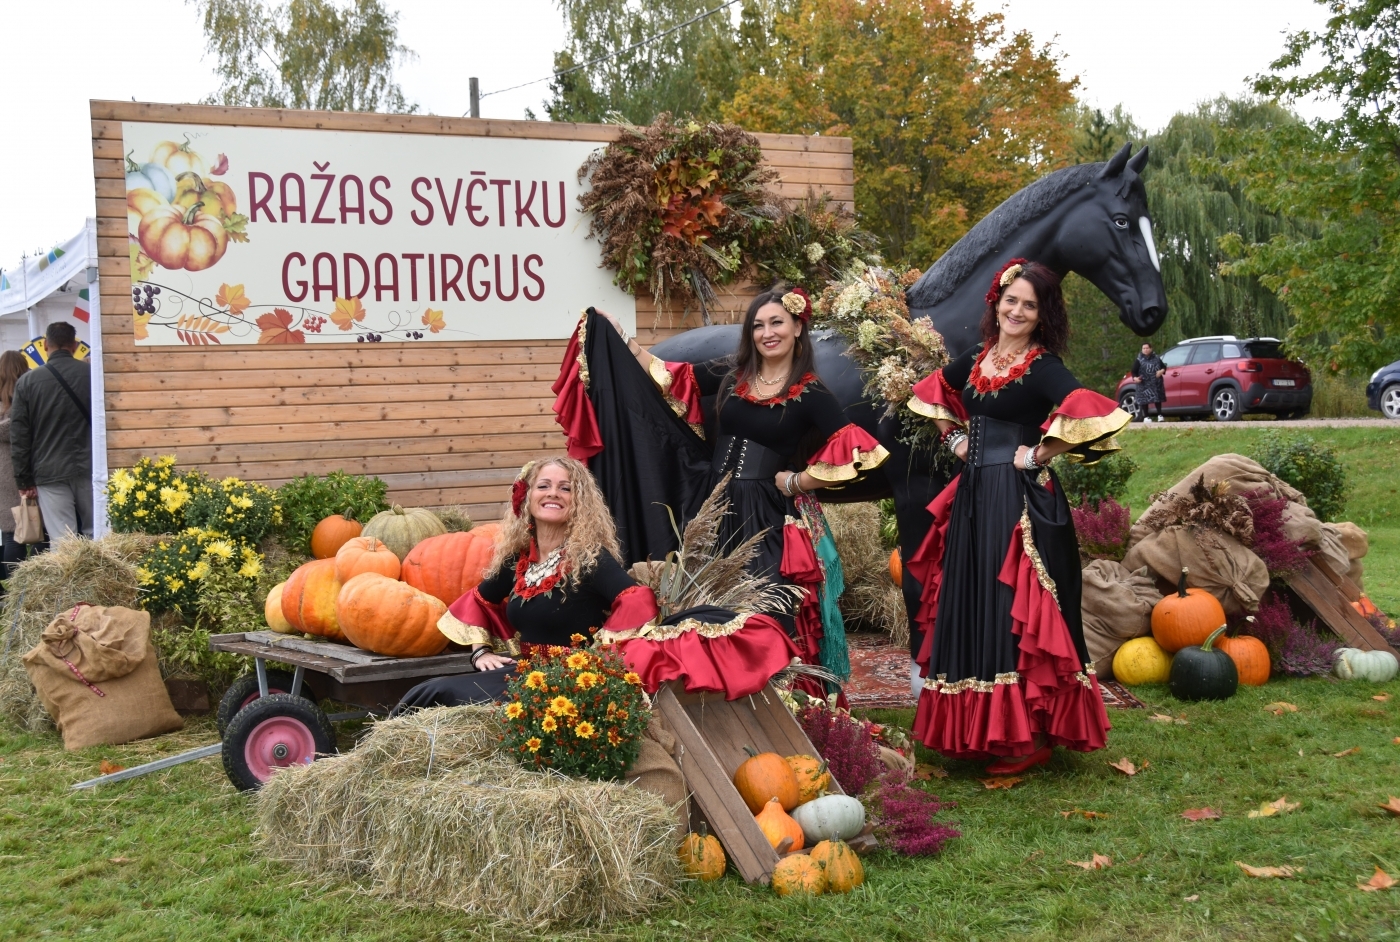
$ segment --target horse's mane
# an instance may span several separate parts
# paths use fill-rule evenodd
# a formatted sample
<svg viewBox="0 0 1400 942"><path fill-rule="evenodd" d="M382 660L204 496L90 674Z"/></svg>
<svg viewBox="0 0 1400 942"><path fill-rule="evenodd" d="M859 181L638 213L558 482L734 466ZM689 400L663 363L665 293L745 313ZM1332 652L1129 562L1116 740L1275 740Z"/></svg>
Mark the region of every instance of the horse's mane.
<svg viewBox="0 0 1400 942"><path fill-rule="evenodd" d="M1071 193L1081 188L1101 172L1105 162L1075 165L1050 173L1013 194L983 219L931 266L908 292L907 298L910 308L929 308L948 297L965 281L984 258L999 249L1008 233L1044 215Z"/></svg>

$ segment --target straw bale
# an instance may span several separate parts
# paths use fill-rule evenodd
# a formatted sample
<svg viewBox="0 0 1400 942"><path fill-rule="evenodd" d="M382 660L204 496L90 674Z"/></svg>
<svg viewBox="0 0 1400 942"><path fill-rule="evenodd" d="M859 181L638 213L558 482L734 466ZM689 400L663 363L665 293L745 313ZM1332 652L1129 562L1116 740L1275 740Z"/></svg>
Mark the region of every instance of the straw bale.
<svg viewBox="0 0 1400 942"><path fill-rule="evenodd" d="M30 731L41 732L55 728L38 700L20 658L37 644L43 630L55 616L81 602L105 606L138 607L139 586L134 565L156 538L140 534L110 534L94 541L70 535L59 539L49 550L19 563L7 583L0 621L5 633L4 653L0 657L0 715Z"/></svg>
<svg viewBox="0 0 1400 942"><path fill-rule="evenodd" d="M881 540L879 508L875 503L825 504L823 509L841 560L845 581L845 590L840 599L841 612L852 626L888 632L895 644L906 645L910 637L902 589L891 580L889 573L889 551Z"/></svg>
<svg viewBox="0 0 1400 942"><path fill-rule="evenodd" d="M553 923L599 924L640 914L669 897L678 878L673 810L654 793L617 783L596 782L529 770L499 753L500 727L498 707L436 708L376 724L355 751L280 772L258 795L258 836L267 853L313 875L357 883L370 892L418 905L450 907L488 922L537 927Z"/></svg>

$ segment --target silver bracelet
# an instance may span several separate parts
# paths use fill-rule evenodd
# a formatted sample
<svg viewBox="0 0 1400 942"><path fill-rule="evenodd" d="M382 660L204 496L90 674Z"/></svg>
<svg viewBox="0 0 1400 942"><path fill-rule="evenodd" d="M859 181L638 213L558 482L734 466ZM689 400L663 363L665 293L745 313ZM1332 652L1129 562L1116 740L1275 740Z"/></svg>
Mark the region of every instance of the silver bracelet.
<svg viewBox="0 0 1400 942"><path fill-rule="evenodd" d="M964 432L959 431L951 435L946 439L945 443L949 451L955 454L957 446L968 440L969 436Z"/></svg>
<svg viewBox="0 0 1400 942"><path fill-rule="evenodd" d="M1025 470L1030 471L1036 470L1041 467L1036 457L1036 453L1039 446L1037 445L1029 448L1024 459L1023 464Z"/></svg>
<svg viewBox="0 0 1400 942"><path fill-rule="evenodd" d="M799 472L790 472L785 480L784 489L789 497L794 497L801 492ZM794 482L797 482L797 488L795 493L794 488Z"/></svg>

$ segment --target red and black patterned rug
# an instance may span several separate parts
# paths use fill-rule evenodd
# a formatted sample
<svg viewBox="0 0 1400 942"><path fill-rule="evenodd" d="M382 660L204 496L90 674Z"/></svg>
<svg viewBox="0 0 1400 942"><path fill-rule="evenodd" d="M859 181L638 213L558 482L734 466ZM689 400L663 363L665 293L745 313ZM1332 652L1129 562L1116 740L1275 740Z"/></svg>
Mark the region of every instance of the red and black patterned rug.
<svg viewBox="0 0 1400 942"><path fill-rule="evenodd" d="M910 691L909 656L906 648L892 644L886 635L855 634L847 636L852 671L851 677L844 690L852 709L893 708L913 708L916 702ZM1100 680L1100 687L1105 706L1119 708L1140 708L1145 705L1117 682Z"/></svg>

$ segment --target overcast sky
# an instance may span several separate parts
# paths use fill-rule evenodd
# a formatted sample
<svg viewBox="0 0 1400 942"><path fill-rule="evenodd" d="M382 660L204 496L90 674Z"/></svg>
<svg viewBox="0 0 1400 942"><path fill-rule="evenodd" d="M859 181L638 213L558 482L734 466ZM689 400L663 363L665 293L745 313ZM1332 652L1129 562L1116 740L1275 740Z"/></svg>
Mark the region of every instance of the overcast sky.
<svg viewBox="0 0 1400 942"><path fill-rule="evenodd" d="M74 234L94 211L87 100L101 98L164 102L196 101L216 88L194 8L179 0L70 0L61 6L54 3L5 3L3 51L0 55L0 99L4 104L0 172L6 191L0 202L0 265L10 268L23 252L44 249ZM1158 4L1126 3L1121 0L974 0L980 11L1004 11L1010 29L1026 29L1064 55L1064 72L1080 76L1082 98L1106 109L1120 102L1148 129L1158 129L1176 112L1218 95L1243 93L1249 77L1264 70L1281 49L1284 31L1322 26L1326 10L1311 0L1176 0ZM418 55L400 71L405 94L427 112L458 115L468 110L468 76L477 75L485 93L546 76L563 36L562 18L551 0L387 0L400 10L401 41ZM520 118L528 106L540 113L545 83L482 99L483 117Z"/></svg>

